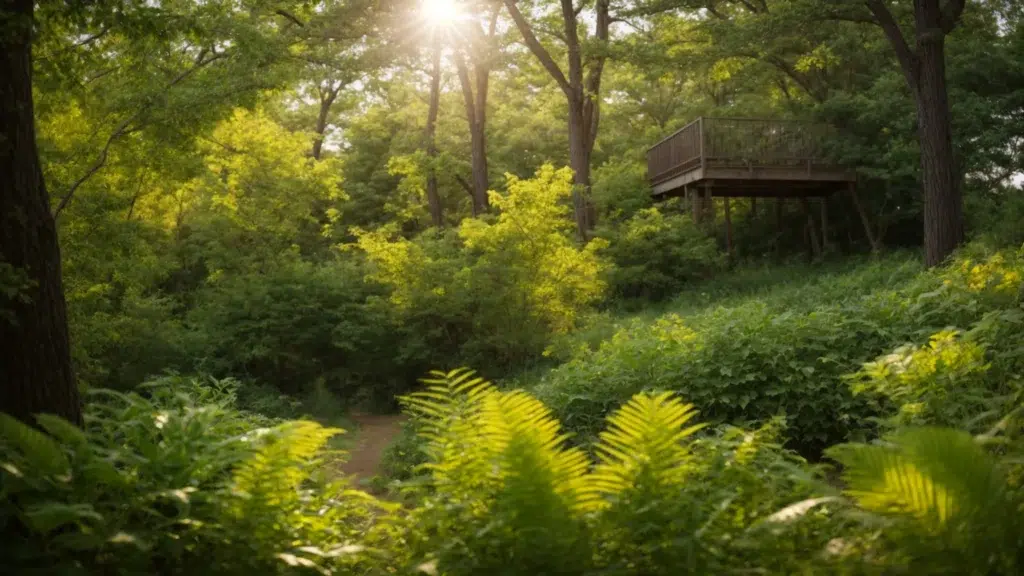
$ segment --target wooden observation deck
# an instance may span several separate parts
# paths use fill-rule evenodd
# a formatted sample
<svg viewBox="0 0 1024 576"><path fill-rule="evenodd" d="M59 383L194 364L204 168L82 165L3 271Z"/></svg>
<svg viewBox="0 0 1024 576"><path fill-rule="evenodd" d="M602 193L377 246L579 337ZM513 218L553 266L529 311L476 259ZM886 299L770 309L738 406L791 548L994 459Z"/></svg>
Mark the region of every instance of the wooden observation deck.
<svg viewBox="0 0 1024 576"><path fill-rule="evenodd" d="M721 197L794 197L825 196L848 187L855 179L855 173L824 161L823 143L829 134L830 126L795 121L701 117L651 147L648 152L648 178L653 188L652 194L657 199L686 195L688 191L699 190L706 195Z"/></svg>
<svg viewBox="0 0 1024 576"><path fill-rule="evenodd" d="M812 253L818 256L829 241L826 197L838 191L849 192L872 246L876 245L866 214L856 195L854 171L827 161L823 146L833 129L827 125L785 120L700 117L648 149L648 176L655 201L683 195L688 199L695 222L714 221L714 196L723 198L728 251L733 252L730 198L751 198L751 213L756 212L756 198L776 198L780 211L782 203L789 198L799 199L807 218L806 233ZM818 198L821 213L819 227L810 211L809 198Z"/></svg>

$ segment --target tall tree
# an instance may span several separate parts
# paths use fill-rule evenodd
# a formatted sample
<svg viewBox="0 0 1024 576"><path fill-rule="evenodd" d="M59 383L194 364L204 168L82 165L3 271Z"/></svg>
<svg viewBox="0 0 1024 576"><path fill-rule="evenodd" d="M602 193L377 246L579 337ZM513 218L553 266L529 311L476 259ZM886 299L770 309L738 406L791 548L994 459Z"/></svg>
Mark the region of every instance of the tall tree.
<svg viewBox="0 0 1024 576"><path fill-rule="evenodd" d="M581 13L588 4L582 1L576 6L572 0L560 0L562 31L558 36L566 45L567 75L537 37L534 28L518 8L518 0L504 0L505 5L528 47L564 93L568 106L568 125L570 166L574 172L574 211L578 235L584 240L596 223L596 212L589 197L591 157L598 131L600 116L600 85L606 59L606 45L608 41L611 22L609 0L594 0L594 33L588 38L586 26L581 24ZM583 43L588 40L595 42L590 54L584 54Z"/></svg>
<svg viewBox="0 0 1024 576"><path fill-rule="evenodd" d="M429 106L426 128L426 150L429 164L426 185L426 193L430 215L433 226L440 227L443 223L443 215L440 195L438 190L437 163L438 151L436 141L436 129L440 100L441 64L441 54L442 48L440 30L434 30L432 41Z"/></svg>
<svg viewBox="0 0 1024 576"><path fill-rule="evenodd" d="M469 190L473 199L473 211L474 215L487 210L489 181L486 139L486 126L490 70L491 72L493 44L496 37L498 10L497 6L491 6L488 28L486 34L475 19L469 23L469 41L462 46L457 46L453 53L464 98L466 116L470 135L472 184Z"/></svg>
<svg viewBox="0 0 1024 576"><path fill-rule="evenodd" d="M893 47L916 105L920 146L921 184L923 193L925 262L929 267L940 264L964 239L961 175L953 147L952 126L946 75L945 40L960 20L966 0L913 0L913 32L909 41L885 0L865 0L867 7Z"/></svg>
<svg viewBox="0 0 1024 576"><path fill-rule="evenodd" d="M61 279L61 263L55 222L51 212L36 145L32 88L32 44L34 5L33 0L1 0L0 5L0 160L0 273L8 275L14 289L7 292L10 296L0 300L0 340L4 348L0 358L0 410L28 422L35 413L53 413L75 423L82 423L80 402L71 364L66 308Z"/></svg>

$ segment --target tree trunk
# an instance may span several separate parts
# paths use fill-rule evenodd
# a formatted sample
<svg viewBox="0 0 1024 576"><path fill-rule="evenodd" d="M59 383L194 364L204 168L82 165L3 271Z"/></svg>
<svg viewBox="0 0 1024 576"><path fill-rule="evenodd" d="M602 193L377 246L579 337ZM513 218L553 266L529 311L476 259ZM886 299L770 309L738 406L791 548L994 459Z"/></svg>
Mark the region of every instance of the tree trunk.
<svg viewBox="0 0 1024 576"><path fill-rule="evenodd" d="M33 413L52 413L77 424L82 424L80 399L72 371L65 301L62 288L60 256L56 229L41 171L35 138L31 77L31 41L33 6L32 0L0 0L0 97L0 266L0 275L9 276L11 266L16 279L21 275L29 283L22 293L26 298L0 296L0 341L4 344L0 357L0 410L31 424Z"/></svg>
<svg viewBox="0 0 1024 576"><path fill-rule="evenodd" d="M322 153L322 148L330 110L340 90L332 85L325 92L321 92L320 99L320 106L317 120L315 128L316 135L312 150L312 157L317 160L320 160Z"/></svg>
<svg viewBox="0 0 1024 576"><path fill-rule="evenodd" d="M584 66L578 30L578 11L572 0L561 0L563 31L561 38L565 42L568 71L566 75L537 38L529 24L517 7L515 0L503 0L506 7L523 37L525 43L562 90L567 98L570 166L574 172L574 212L578 235L582 241L586 241L590 230L596 225L597 212L590 198L590 159L597 135L600 112L600 85L605 56L600 52L588 60L589 70L584 78ZM598 0L595 5L595 25L594 38L602 43L607 42L611 20L608 0Z"/></svg>
<svg viewBox="0 0 1024 576"><path fill-rule="evenodd" d="M574 173L573 205L578 237L582 240L586 240L591 229L589 201L590 179L590 163L587 139L587 134L584 124L582 99L569 99L568 125L570 166Z"/></svg>
<svg viewBox="0 0 1024 576"><path fill-rule="evenodd" d="M489 208L488 192L489 186L489 176L486 149L486 108L488 92L488 79L489 71L485 65L477 62L474 66L476 85L474 89L469 70L461 54L456 53L454 56L464 98L464 105L468 126L470 133L472 186L470 192L472 203L472 212L475 217Z"/></svg>
<svg viewBox="0 0 1024 576"><path fill-rule="evenodd" d="M428 161L430 162L426 184L426 192L432 225L436 227L443 226L443 214L440 199L435 165L437 156L436 139L436 124L439 107L439 98L441 70L440 65L441 53L440 36L436 30L433 45L431 83L431 88L426 131Z"/></svg>
<svg viewBox="0 0 1024 576"><path fill-rule="evenodd" d="M952 141L951 120L945 71L944 50L944 35L937 32L929 35L920 35L918 44L919 64L919 87L916 92L918 121L918 131L920 143L921 183L923 189L925 262L928 267L941 264L963 240L963 201Z"/></svg>
<svg viewBox="0 0 1024 576"><path fill-rule="evenodd" d="M953 151L951 119L945 73L944 40L959 22L966 0L946 0L940 5L939 0L914 0L915 46L911 48L897 21L883 0L865 0L866 5L892 45L908 85L914 97L917 110L921 160L921 180L924 209L924 228L925 262L927 266L934 266L942 263L963 240L963 207L959 171Z"/></svg>
<svg viewBox="0 0 1024 576"><path fill-rule="evenodd" d="M489 180L485 127L480 123L476 123L471 129L471 151L474 215L488 210L489 206L488 194L489 186Z"/></svg>

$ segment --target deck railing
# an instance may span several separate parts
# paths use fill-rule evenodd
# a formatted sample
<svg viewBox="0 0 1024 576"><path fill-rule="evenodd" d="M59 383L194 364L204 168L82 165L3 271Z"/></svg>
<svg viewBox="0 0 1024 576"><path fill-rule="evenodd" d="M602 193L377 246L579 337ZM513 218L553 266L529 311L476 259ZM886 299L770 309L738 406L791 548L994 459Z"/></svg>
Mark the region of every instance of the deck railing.
<svg viewBox="0 0 1024 576"><path fill-rule="evenodd" d="M701 117L651 147L648 152L648 178L653 183L661 182L710 163L729 165L735 164L750 166L795 163L814 163L824 161L824 143L829 136L830 126L797 121L732 118L707 118Z"/></svg>

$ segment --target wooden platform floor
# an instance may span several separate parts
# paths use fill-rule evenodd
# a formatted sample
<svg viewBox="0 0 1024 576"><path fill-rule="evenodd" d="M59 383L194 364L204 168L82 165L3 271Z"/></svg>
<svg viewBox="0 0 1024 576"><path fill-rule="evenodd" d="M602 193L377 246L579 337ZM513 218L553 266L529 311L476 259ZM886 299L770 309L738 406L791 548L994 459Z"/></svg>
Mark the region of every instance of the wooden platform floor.
<svg viewBox="0 0 1024 576"><path fill-rule="evenodd" d="M844 169L827 166L719 165L705 165L652 182L652 196L659 200L685 195L688 190L699 190L704 194L710 193L714 197L820 197L848 189L850 184L856 181L856 173Z"/></svg>

